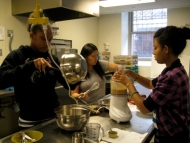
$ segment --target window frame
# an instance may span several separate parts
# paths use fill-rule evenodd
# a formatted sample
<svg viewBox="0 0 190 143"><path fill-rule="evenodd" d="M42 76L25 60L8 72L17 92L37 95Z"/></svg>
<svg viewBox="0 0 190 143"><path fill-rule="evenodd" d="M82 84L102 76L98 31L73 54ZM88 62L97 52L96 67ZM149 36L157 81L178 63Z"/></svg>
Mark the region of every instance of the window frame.
<svg viewBox="0 0 190 143"><path fill-rule="evenodd" d="M133 12L129 12L128 23L128 29L129 33L128 38L128 48L129 46L128 50L128 54L129 52L132 56L132 35L135 34L150 33L154 33L158 30L154 31L143 31L133 32L133 25L134 27L133 22ZM151 61L151 58L153 57L139 57L138 55L138 60L143 61ZM166 24L167 26L167 23Z"/></svg>

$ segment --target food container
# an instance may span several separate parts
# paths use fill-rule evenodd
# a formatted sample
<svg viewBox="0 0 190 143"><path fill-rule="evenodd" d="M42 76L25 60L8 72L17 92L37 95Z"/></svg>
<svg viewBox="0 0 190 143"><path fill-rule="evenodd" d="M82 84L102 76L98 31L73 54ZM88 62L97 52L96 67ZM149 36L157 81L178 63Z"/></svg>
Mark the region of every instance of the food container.
<svg viewBox="0 0 190 143"><path fill-rule="evenodd" d="M28 143L40 143L41 140L43 136L43 133L39 131L32 130L28 130L23 132L31 138L37 140L33 142L32 141L26 138L25 138L27 142ZM20 143L22 139L22 134L19 132L15 134L11 137L11 141L14 143Z"/></svg>
<svg viewBox="0 0 190 143"><path fill-rule="evenodd" d="M69 131L75 131L83 129L86 125L88 123L91 111L91 110L87 109L89 108L83 105L73 104L69 104L71 105L65 105L58 107L54 110L56 114L56 121L58 126L63 129Z"/></svg>
<svg viewBox="0 0 190 143"><path fill-rule="evenodd" d="M109 139L110 138L117 138L118 136L117 137L117 132L116 131L112 131L112 130L108 132Z"/></svg>
<svg viewBox="0 0 190 143"><path fill-rule="evenodd" d="M117 55L113 57L114 63L123 65L130 66L137 65L138 63L138 55Z"/></svg>

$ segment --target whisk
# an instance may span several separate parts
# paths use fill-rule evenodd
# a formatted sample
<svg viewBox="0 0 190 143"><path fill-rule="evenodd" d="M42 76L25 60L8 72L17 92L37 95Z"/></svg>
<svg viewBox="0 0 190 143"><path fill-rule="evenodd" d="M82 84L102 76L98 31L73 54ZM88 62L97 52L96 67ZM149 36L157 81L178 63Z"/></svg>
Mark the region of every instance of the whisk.
<svg viewBox="0 0 190 143"><path fill-rule="evenodd" d="M89 88L91 89L89 89L85 92L84 93L84 94L88 94L90 92L99 88L99 84L100 83L96 82ZM79 100L85 104L88 104L83 100L82 99L81 100L82 96L81 94L78 98Z"/></svg>

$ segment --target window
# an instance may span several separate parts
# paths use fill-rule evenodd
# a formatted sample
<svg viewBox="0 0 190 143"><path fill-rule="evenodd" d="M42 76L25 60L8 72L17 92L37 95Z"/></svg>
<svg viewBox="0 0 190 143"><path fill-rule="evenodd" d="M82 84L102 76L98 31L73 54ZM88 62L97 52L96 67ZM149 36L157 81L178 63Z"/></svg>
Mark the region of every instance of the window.
<svg viewBox="0 0 190 143"><path fill-rule="evenodd" d="M130 23L131 25L131 46L130 44L131 50L131 54L136 55L138 55L139 58L144 59L150 58L152 57L153 49L153 38L154 34L159 28L167 26L167 9L153 9L151 10L147 10L135 11L131 13L131 19Z"/></svg>

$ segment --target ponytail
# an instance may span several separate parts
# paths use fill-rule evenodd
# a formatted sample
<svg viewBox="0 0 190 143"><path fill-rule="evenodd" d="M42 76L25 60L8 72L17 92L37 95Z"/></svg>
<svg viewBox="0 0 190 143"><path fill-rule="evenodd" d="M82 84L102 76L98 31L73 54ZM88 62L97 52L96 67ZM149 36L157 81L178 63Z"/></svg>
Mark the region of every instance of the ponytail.
<svg viewBox="0 0 190 143"><path fill-rule="evenodd" d="M181 31L182 36L187 40L190 40L190 28L184 27L180 29Z"/></svg>

